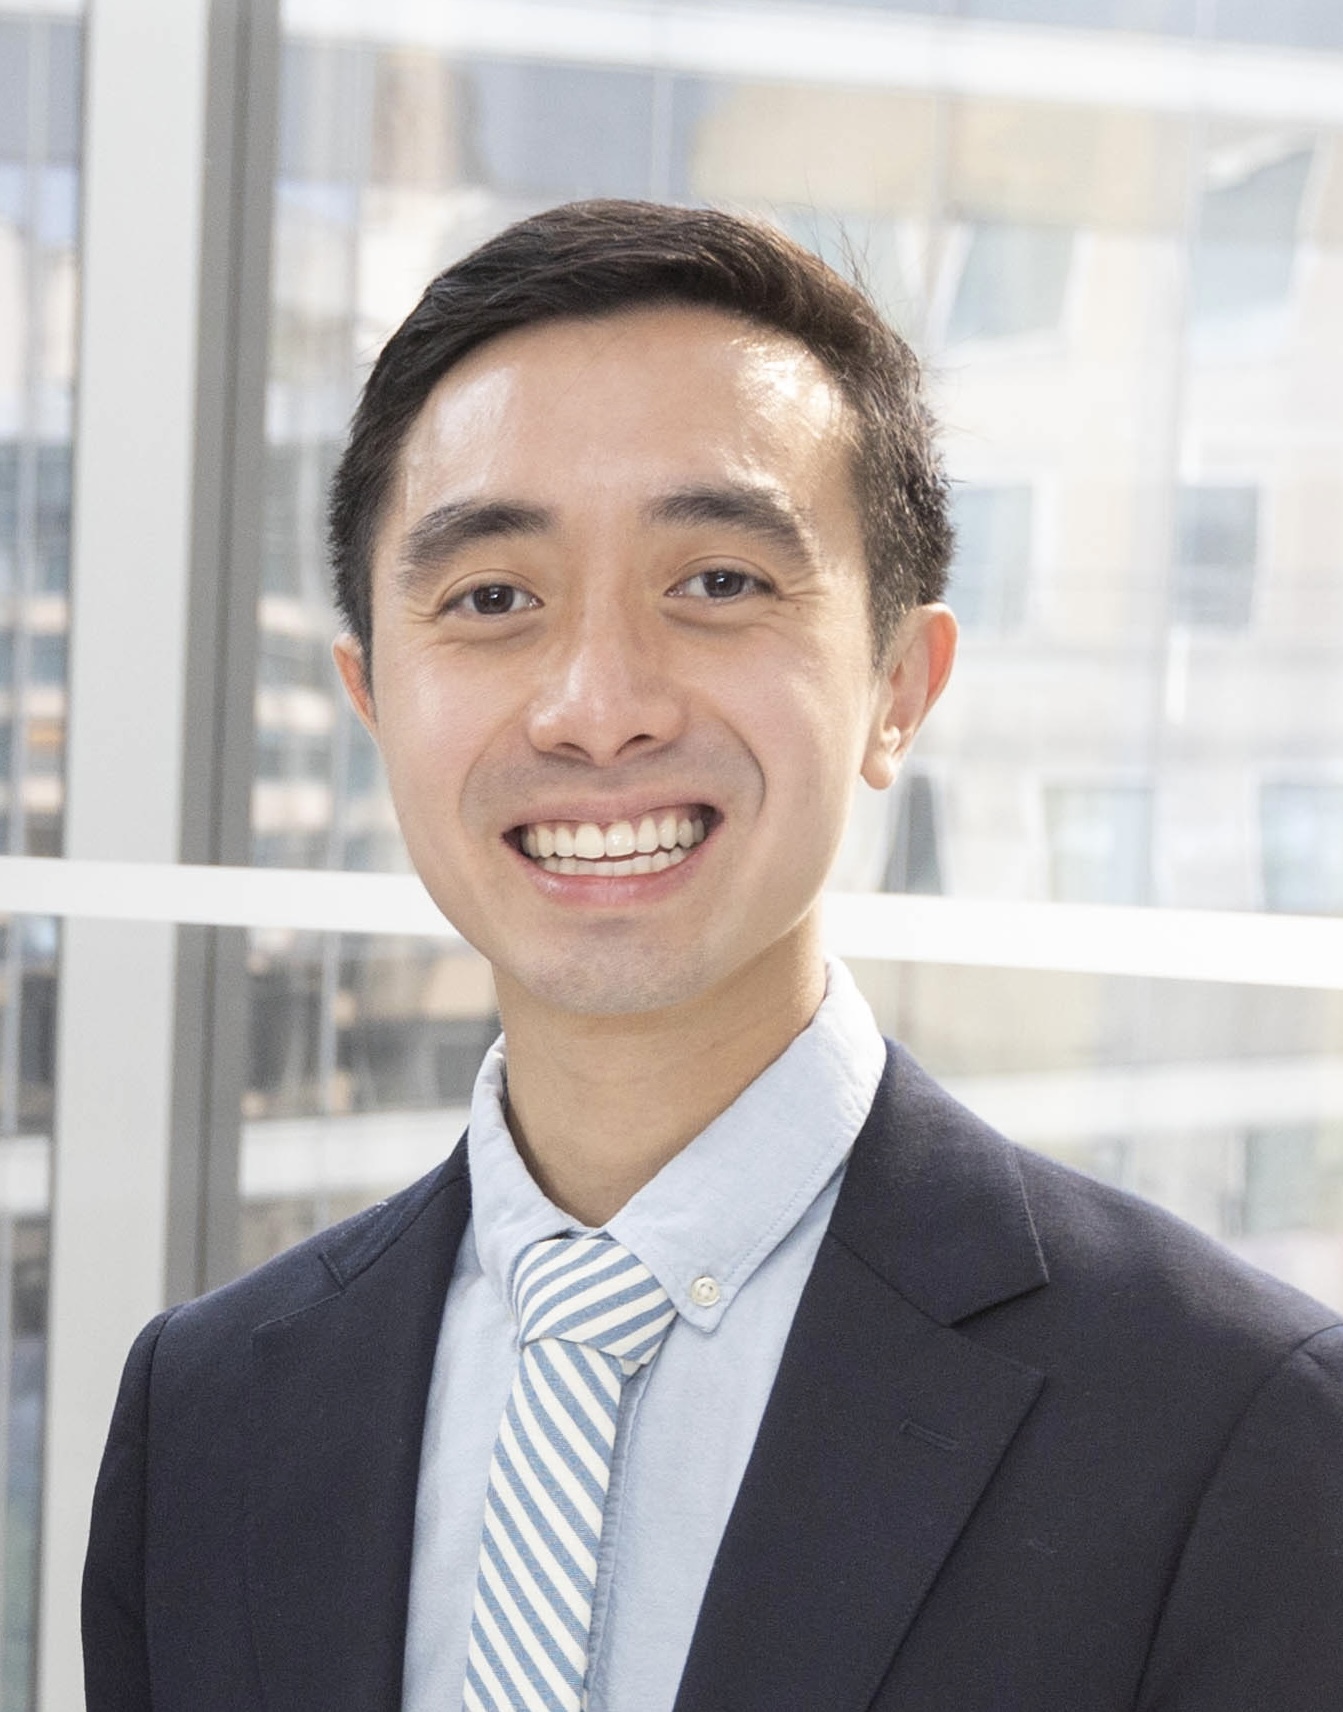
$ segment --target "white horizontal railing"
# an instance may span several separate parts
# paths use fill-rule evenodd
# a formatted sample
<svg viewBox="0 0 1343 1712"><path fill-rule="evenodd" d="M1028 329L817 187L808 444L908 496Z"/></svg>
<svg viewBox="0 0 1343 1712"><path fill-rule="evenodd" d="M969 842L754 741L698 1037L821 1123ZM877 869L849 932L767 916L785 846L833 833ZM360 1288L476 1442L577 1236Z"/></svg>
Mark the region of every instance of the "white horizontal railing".
<svg viewBox="0 0 1343 1712"><path fill-rule="evenodd" d="M1056 971L1318 989L1343 989L1343 918L834 892L825 903L826 944L843 958ZM0 857L0 913L300 931L458 939L414 875L281 870Z"/></svg>
<svg viewBox="0 0 1343 1712"><path fill-rule="evenodd" d="M420 0L284 0L284 26L289 36L417 46L467 54L665 70L698 76L881 87L971 96L1254 118L1298 125L1343 123L1343 54L1113 30L1050 27L892 13L856 6L762 4L754 0L480 0L474 4L427 6Z"/></svg>

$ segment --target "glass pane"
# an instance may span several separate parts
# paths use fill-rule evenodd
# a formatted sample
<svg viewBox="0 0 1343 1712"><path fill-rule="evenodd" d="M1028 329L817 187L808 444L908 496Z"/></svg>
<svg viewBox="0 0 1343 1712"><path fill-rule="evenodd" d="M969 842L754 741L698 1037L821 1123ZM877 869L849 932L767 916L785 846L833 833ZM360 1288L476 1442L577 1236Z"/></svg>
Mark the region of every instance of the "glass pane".
<svg viewBox="0 0 1343 1712"><path fill-rule="evenodd" d="M1177 494L1176 523L1176 554L1173 585L1173 616L1182 623L1230 628L1244 626L1250 619L1258 554L1258 491L1252 487L1183 487Z"/></svg>
<svg viewBox="0 0 1343 1712"><path fill-rule="evenodd" d="M465 70L463 101L471 122L466 145L474 179L505 196L548 201L579 196L647 196L652 162L653 73L540 63L478 61Z"/></svg>
<svg viewBox="0 0 1343 1712"><path fill-rule="evenodd" d="M1198 13L1197 0L960 0L957 10L964 16L1031 24L1055 25L1070 28L1105 28L1191 34L1197 29Z"/></svg>
<svg viewBox="0 0 1343 1712"><path fill-rule="evenodd" d="M961 541L950 595L968 635L951 693L919 736L913 773L884 799L862 794L841 872L869 885L1002 901L1076 899L1247 910L1284 895L1321 895L1296 854L1325 835L1279 808L1257 814L1262 782L1329 783L1343 742L1343 534L1336 473L1343 455L1343 342L1331 283L1343 262L1340 133L1240 118L907 87L893 62L888 83L691 75L659 62L623 67L495 50L459 55L386 29L378 5L333 7L329 30L306 0L285 61L268 428L270 470L254 822L256 860L393 869L405 863L372 748L343 708L324 653L332 625L321 552L323 487L367 362L434 272L512 218L551 201L598 192L673 197L756 212L864 279L925 360L956 498ZM1010 1129L1233 1231L1246 1199L1249 1116L1211 1118L1215 1093L1270 1015L1285 1019L1263 1087L1288 1082L1287 1064L1343 1059L1343 1018L1331 1000L1189 989L919 970L885 1019L949 1076L1029 1076L1040 1111L1090 1077L1067 1126L1030 1115ZM452 1136L467 1062L493 1023L486 982L465 954L371 942L293 939L254 945L259 1027L248 1113L249 1156L260 1160L271 1126L288 1174L254 1175L253 1255L358 1193L377 1193L398 1134ZM1235 33L1232 11L1175 0L899 5L870 8L1098 32L1137 30L1161 37ZM1148 1095L1157 1065L1184 1078L1180 1122L1115 1122ZM1265 32L1285 41L1306 12L1267 7ZM369 1153L364 1173L334 1164L340 1134ZM1297 1119L1323 1136L1334 1119L1324 1095ZM1084 991L1085 1030L1055 1013ZM427 1043L462 1055L447 1072Z"/></svg>
<svg viewBox="0 0 1343 1712"><path fill-rule="evenodd" d="M1046 813L1051 855L1051 895L1058 901L1136 905L1151 901L1151 791L1144 787L1050 787L1046 793Z"/></svg>
<svg viewBox="0 0 1343 1712"><path fill-rule="evenodd" d="M924 773L908 773L903 783L902 799L884 875L883 889L887 891L932 894L941 894L944 889L936 797L933 783Z"/></svg>
<svg viewBox="0 0 1343 1712"><path fill-rule="evenodd" d="M1343 782L1308 784L1270 783L1263 785L1260 804L1263 852L1264 903L1267 909L1322 914L1343 912Z"/></svg>
<svg viewBox="0 0 1343 1712"><path fill-rule="evenodd" d="M53 1106L57 924L49 919L0 917L0 1543L0 1709L15 1712L32 1707L47 1313L50 1143Z"/></svg>
<svg viewBox="0 0 1343 1712"><path fill-rule="evenodd" d="M1313 154L1274 133L1264 133L1214 149L1207 160L1207 177L1197 214L1198 234L1192 258L1191 301L1194 318L1208 320L1274 306L1288 298L1296 258L1299 215Z"/></svg>
<svg viewBox="0 0 1343 1712"><path fill-rule="evenodd" d="M1268 43L1308 48L1343 49L1343 14L1333 0L1273 0L1273 4L1264 4L1262 0L1216 0L1214 14L1216 35L1233 40Z"/></svg>
<svg viewBox="0 0 1343 1712"><path fill-rule="evenodd" d="M1070 230L1039 226L1012 226L989 223L974 226L969 235L968 248L947 331L949 342L975 338L1000 338L1047 331L1057 326L1062 314L1074 239Z"/></svg>
<svg viewBox="0 0 1343 1712"><path fill-rule="evenodd" d="M79 176L81 33L79 21L10 10L0 20L0 854L58 855L62 838ZM54 1054L58 929L51 919L0 915L0 1712L24 1712L34 1705L34 1655L47 1309L49 1177L54 1095Z"/></svg>

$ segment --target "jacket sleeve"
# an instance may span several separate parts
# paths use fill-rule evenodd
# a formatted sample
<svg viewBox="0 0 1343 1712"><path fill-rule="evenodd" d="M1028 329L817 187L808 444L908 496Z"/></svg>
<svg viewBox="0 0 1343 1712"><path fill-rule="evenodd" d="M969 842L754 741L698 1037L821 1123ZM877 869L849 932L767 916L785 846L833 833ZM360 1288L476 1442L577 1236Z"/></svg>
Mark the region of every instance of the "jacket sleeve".
<svg viewBox="0 0 1343 1712"><path fill-rule="evenodd" d="M156 1345L168 1315L161 1315L140 1334L127 1359L95 1491L83 1582L82 1613L86 1712L151 1712L152 1702L145 1621L145 1535L147 1436L150 1380Z"/></svg>
<svg viewBox="0 0 1343 1712"><path fill-rule="evenodd" d="M1343 1706L1343 1326L1333 1326L1300 1344L1262 1385L1232 1433L1203 1497L1165 1603L1138 1701L1141 1712L1329 1712Z"/></svg>

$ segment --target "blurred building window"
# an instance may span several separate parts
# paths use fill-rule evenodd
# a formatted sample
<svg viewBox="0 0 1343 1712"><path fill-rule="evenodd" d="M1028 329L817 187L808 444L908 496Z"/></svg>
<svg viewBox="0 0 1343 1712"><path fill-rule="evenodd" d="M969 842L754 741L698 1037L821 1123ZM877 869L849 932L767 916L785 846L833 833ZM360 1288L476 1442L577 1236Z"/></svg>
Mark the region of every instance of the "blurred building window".
<svg viewBox="0 0 1343 1712"><path fill-rule="evenodd" d="M331 741L328 733L286 732L276 728L258 730L256 758L257 778L271 780L327 780L331 764Z"/></svg>
<svg viewBox="0 0 1343 1712"><path fill-rule="evenodd" d="M1025 617L1032 537L1032 491L1026 484L984 485L958 484L952 489L956 544L948 597L963 630L969 634L996 634L1016 628Z"/></svg>
<svg viewBox="0 0 1343 1712"><path fill-rule="evenodd" d="M37 685L59 685L64 683L66 671L67 647L65 634L33 634L30 643L30 665L33 683Z"/></svg>
<svg viewBox="0 0 1343 1712"><path fill-rule="evenodd" d="M1205 183L1197 214L1197 233L1191 260L1191 308L1196 321L1220 318L1273 307L1289 296L1296 256L1301 203L1313 157L1312 149L1270 131L1212 151L1207 161Z"/></svg>
<svg viewBox="0 0 1343 1712"><path fill-rule="evenodd" d="M253 842L253 860L257 866L281 868L319 868L327 865L328 841L325 831L306 832L299 829L286 829L279 832L256 831Z"/></svg>
<svg viewBox="0 0 1343 1712"><path fill-rule="evenodd" d="M890 892L941 894L944 890L937 800L932 780L923 772L906 773L902 786L894 833L883 880L883 890Z"/></svg>
<svg viewBox="0 0 1343 1712"><path fill-rule="evenodd" d="M1152 791L1141 785L1048 787L1044 796L1050 867L1050 894L1056 901L1133 905L1143 905L1152 902Z"/></svg>
<svg viewBox="0 0 1343 1712"><path fill-rule="evenodd" d="M34 719L29 722L27 733L27 764L29 776L34 777L59 779L62 775L64 762L64 725L58 719Z"/></svg>
<svg viewBox="0 0 1343 1712"><path fill-rule="evenodd" d="M1140 30L1167 33L1194 33L1198 18L1198 0L953 0L948 8L969 17L1074 28Z"/></svg>
<svg viewBox="0 0 1343 1712"><path fill-rule="evenodd" d="M858 4L902 11L1074 29L1132 31L1293 47L1343 49L1343 16L1334 0L857 0Z"/></svg>
<svg viewBox="0 0 1343 1712"><path fill-rule="evenodd" d="M0 442L0 595L10 592L15 586L17 575L18 532L18 481L19 447L14 441Z"/></svg>
<svg viewBox="0 0 1343 1712"><path fill-rule="evenodd" d="M1216 34L1226 39L1248 42L1333 50L1343 50L1343 11L1334 0L1220 0L1215 0L1213 18Z"/></svg>
<svg viewBox="0 0 1343 1712"><path fill-rule="evenodd" d="M1243 1234L1250 1236L1328 1228L1343 1214L1343 1128L1315 1123L1251 1128L1244 1135L1244 1188L1242 1210Z"/></svg>
<svg viewBox="0 0 1343 1712"><path fill-rule="evenodd" d="M366 170L372 88L370 56L358 46L335 42L289 40L284 49L277 172L282 181L328 182L344 185L363 176Z"/></svg>
<svg viewBox="0 0 1343 1712"><path fill-rule="evenodd" d="M269 594L294 595L299 593L297 541L299 537L302 448L294 445L273 443L267 446L265 510L261 575L263 591Z"/></svg>
<svg viewBox="0 0 1343 1712"><path fill-rule="evenodd" d="M947 328L947 340L994 339L1051 331L1059 325L1063 313L1073 249L1073 232L1068 227L987 222L972 225Z"/></svg>
<svg viewBox="0 0 1343 1712"><path fill-rule="evenodd" d="M1176 497L1175 558L1171 605L1172 617L1176 623L1224 629L1243 628L1251 619L1259 550L1259 489L1248 486L1190 486L1179 488Z"/></svg>
<svg viewBox="0 0 1343 1712"><path fill-rule="evenodd" d="M648 195L653 161L654 73L583 66L480 60L465 69L465 110L468 115L467 176L506 196L535 198Z"/></svg>
<svg viewBox="0 0 1343 1712"><path fill-rule="evenodd" d="M346 782L351 795L356 797L381 792L382 780L380 757L376 746L366 730L358 721L352 720L346 770Z"/></svg>
<svg viewBox="0 0 1343 1712"><path fill-rule="evenodd" d="M36 523L37 587L43 593L64 593L69 583L71 488L71 448L68 442L38 446L36 467Z"/></svg>
<svg viewBox="0 0 1343 1712"><path fill-rule="evenodd" d="M273 629L266 632L262 641L259 659L259 681L262 686L286 689L300 688L327 690L332 687L333 669L330 658L329 641L323 638L285 633Z"/></svg>
<svg viewBox="0 0 1343 1712"><path fill-rule="evenodd" d="M1343 913L1343 782L1305 783L1266 783L1261 790L1260 806L1264 903L1268 910L1319 914Z"/></svg>

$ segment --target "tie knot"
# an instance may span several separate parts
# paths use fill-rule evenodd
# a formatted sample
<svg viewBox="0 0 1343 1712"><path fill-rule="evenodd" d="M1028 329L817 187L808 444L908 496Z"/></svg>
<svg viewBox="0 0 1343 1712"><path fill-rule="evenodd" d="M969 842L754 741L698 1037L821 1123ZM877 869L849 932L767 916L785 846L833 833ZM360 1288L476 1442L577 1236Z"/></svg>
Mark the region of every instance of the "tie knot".
<svg viewBox="0 0 1343 1712"><path fill-rule="evenodd" d="M523 1344L546 1338L590 1346L620 1360L627 1374L651 1361L677 1312L667 1295L643 1263L608 1235L550 1237L529 1245L518 1262L513 1281L513 1300Z"/></svg>

